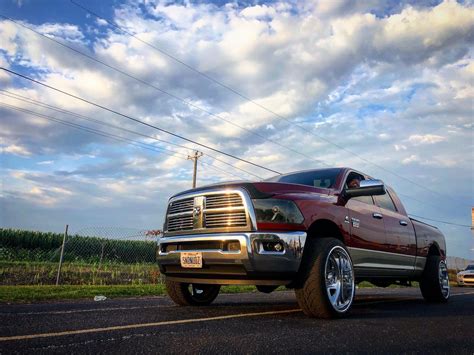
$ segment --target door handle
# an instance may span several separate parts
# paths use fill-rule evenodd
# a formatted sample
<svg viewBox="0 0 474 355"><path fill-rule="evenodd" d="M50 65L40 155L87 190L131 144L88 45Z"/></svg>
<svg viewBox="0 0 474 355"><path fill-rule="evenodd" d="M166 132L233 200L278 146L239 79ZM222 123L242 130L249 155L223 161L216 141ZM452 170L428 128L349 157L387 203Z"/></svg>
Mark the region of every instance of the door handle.
<svg viewBox="0 0 474 355"><path fill-rule="evenodd" d="M383 215L379 213L373 213L373 218L380 219L384 218L383 217Z"/></svg>
<svg viewBox="0 0 474 355"><path fill-rule="evenodd" d="M400 219L399 224L403 226L407 226L408 224L406 221L402 220L401 220Z"/></svg>

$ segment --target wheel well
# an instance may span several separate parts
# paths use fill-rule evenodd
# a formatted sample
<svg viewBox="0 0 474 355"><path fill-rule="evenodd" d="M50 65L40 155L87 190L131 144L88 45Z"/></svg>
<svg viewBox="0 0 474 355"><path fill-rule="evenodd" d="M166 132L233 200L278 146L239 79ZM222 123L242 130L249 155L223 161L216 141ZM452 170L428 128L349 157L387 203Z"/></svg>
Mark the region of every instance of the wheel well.
<svg viewBox="0 0 474 355"><path fill-rule="evenodd" d="M310 241L320 238L335 238L339 240L344 244L344 239L342 234L338 227L334 222L324 219L314 221L307 231L307 236L299 269L298 274L296 278L291 284L286 287L291 288L297 288L302 287L307 274L311 268L312 263L313 247L313 243Z"/></svg>
<svg viewBox="0 0 474 355"><path fill-rule="evenodd" d="M337 225L333 222L329 220L321 219L323 220L318 220L314 222L310 227L308 231L308 238L315 237L324 238L331 237L339 239L340 241L344 243L344 239Z"/></svg>
<svg viewBox="0 0 474 355"><path fill-rule="evenodd" d="M437 244L433 243L430 247L428 252L428 256L434 255L439 256L441 256L441 253Z"/></svg>

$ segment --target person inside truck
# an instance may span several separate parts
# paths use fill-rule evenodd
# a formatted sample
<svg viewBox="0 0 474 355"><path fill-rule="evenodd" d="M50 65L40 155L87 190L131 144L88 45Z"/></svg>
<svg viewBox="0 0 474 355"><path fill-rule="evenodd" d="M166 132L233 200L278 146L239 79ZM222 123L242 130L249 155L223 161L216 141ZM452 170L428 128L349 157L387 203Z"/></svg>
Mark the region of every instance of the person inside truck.
<svg viewBox="0 0 474 355"><path fill-rule="evenodd" d="M347 184L348 188L359 188L360 186L360 180L361 180L359 176L354 176L349 179Z"/></svg>

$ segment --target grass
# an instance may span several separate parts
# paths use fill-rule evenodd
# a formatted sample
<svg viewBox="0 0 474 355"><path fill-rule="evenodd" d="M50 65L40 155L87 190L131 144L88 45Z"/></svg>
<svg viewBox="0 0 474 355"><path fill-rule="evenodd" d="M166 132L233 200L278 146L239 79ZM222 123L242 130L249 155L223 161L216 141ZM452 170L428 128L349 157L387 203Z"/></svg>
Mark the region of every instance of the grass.
<svg viewBox="0 0 474 355"><path fill-rule="evenodd" d="M160 277L157 263L128 264L116 263L94 263L74 262L72 263L64 263L61 270L61 283L69 285L106 285L129 284L141 285L142 284L155 284L159 282ZM0 285L50 285L55 283L58 265L58 263L54 262L20 261L0 261Z"/></svg>
<svg viewBox="0 0 474 355"><path fill-rule="evenodd" d="M55 300L78 299L83 299L92 298L97 295L103 295L109 298L122 297L151 296L165 295L165 287L161 284L155 285L116 285L112 286L106 285L70 285L58 286L50 285L28 286L0 286L0 302L5 303L21 303L42 301Z"/></svg>
<svg viewBox="0 0 474 355"><path fill-rule="evenodd" d="M92 299L97 295L102 295L108 298L138 297L147 296L157 296L166 295L165 284L156 284L154 285L65 285L59 286L49 285L27 286L0 286L0 303L28 303L44 301L50 301L80 299ZM257 292L255 286L224 286L220 289L222 293L230 293Z"/></svg>
<svg viewBox="0 0 474 355"><path fill-rule="evenodd" d="M166 294L165 284L148 284L146 285L65 285L57 286L51 285L21 286L0 286L0 303L27 303L64 300L81 299L93 299L94 296L101 295L111 298L139 297L148 296L161 296ZM231 285L233 286L222 286L221 293L233 293L258 292L255 286ZM358 288L371 288L376 286L364 281L358 284ZM277 291L287 290L282 286L277 289ZM402 286L392 285L389 288L396 288ZM418 287L418 283L413 283L412 287ZM455 287L455 284L450 285Z"/></svg>

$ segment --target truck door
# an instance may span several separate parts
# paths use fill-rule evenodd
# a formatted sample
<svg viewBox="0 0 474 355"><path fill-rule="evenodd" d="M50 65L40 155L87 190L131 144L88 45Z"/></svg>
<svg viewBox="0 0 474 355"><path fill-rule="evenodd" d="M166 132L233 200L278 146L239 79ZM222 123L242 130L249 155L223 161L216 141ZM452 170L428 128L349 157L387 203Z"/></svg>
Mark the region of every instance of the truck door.
<svg viewBox="0 0 474 355"><path fill-rule="evenodd" d="M376 204L380 207L385 228L386 238L387 263L394 273L402 276L411 274L414 270L416 258L416 238L412 224L408 217L404 214L399 212L390 194L394 192L387 188L387 193L383 195L374 196Z"/></svg>
<svg viewBox="0 0 474 355"><path fill-rule="evenodd" d="M347 203L346 207L349 215L346 217L345 222L350 224L351 236L351 241L348 249L351 255L356 273L361 276L380 276L386 273L386 262L385 253L381 252L386 250L386 246L385 227L381 210L374 202L371 196L352 197Z"/></svg>

